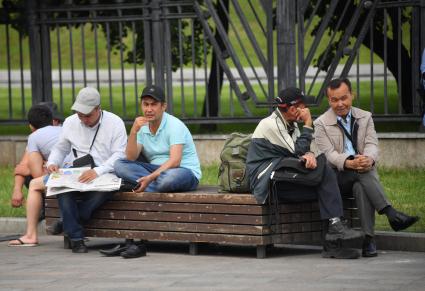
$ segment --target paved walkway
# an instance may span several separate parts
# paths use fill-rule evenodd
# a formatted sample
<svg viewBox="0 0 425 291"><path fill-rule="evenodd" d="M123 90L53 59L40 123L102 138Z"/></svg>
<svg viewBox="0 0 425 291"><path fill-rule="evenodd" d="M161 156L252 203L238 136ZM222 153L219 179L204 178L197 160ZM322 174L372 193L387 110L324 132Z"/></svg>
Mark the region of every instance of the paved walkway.
<svg viewBox="0 0 425 291"><path fill-rule="evenodd" d="M66 69L60 70L52 69L52 84L55 88L59 87L60 80L63 87L71 87L73 83L75 87L79 87L84 86L84 77L88 85L95 86L99 77L100 86L109 86L109 81L114 86L121 86L123 80L128 85L132 85L135 79L135 73L133 69L126 69L122 71L119 69L113 69L109 72L106 68L98 71L91 69L84 71L80 69L76 69L73 71ZM20 88L21 84L21 75L23 78L25 88L31 86L31 71L28 69L22 71L22 75L20 70L11 70L10 73L6 70L0 70L0 87L9 87L9 81L12 87ZM173 83L177 86L181 86L180 81L192 85L191 81L195 78L198 83L204 84L206 75L208 76L203 68L195 68L194 72L192 68L184 68L183 71L179 70L172 72L172 77ZM355 79L358 72L360 80L370 80L371 71L372 69L370 64L360 64L358 70L355 63L351 68L348 74L349 78ZM265 70L261 67L252 68L246 67L244 71L249 80L256 80L257 76L262 82L267 81L267 76ZM383 64L373 64L373 74L374 80L383 80L385 73L385 68ZM315 76L318 68L311 66L306 73L306 81L310 82ZM140 84L146 82L146 71L142 68L137 70L137 79ZM241 82L240 74L236 68L231 68L232 74L237 82ZM323 81L327 72L321 71L317 77L317 81ZM336 77L342 72L344 65L338 65L335 74ZM387 70L388 79L392 80L394 79L389 70ZM277 76L277 67L274 67L274 76ZM228 83L226 77L224 82ZM300 72L297 67L296 72Z"/></svg>
<svg viewBox="0 0 425 291"><path fill-rule="evenodd" d="M83 289L92 290L213 290L388 290L424 290L425 282L425 253L401 252L380 252L378 258L351 260L340 260L324 259L320 257L320 249L315 247L298 247L278 246L271 251L269 259L255 259L255 249L247 247L210 246L200 250L200 255L194 256L188 255L188 244L157 243L148 245L148 256L140 258L126 260L119 257L103 257L97 252L98 248L114 241L102 239L93 239L88 243L90 250L88 254L74 254L62 248L62 241L60 237L42 236L38 247L17 248L7 247L7 242L0 242L0 290L26 290L30 289L59 290Z"/></svg>

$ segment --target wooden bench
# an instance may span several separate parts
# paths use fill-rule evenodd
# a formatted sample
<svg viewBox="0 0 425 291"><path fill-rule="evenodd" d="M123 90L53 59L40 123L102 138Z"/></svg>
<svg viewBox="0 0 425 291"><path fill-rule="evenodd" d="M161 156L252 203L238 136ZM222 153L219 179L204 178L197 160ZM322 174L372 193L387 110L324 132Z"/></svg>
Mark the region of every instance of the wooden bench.
<svg viewBox="0 0 425 291"><path fill-rule="evenodd" d="M170 241L189 242L189 254L197 254L199 243L212 243L256 246L257 258L266 258L266 248L274 244L320 244L321 238L321 224L317 202L283 204L279 205L280 213L280 224L269 226L269 219L274 218L267 205L259 205L252 194L217 193L217 187L201 186L197 191L181 193L140 193L124 192L115 194L114 198L106 203L94 213L93 217L85 226L87 237L130 238L151 241ZM46 203L46 226L50 228L59 216L59 209L55 198L47 198ZM353 198L345 198L344 203L344 212L351 226L359 225Z"/></svg>

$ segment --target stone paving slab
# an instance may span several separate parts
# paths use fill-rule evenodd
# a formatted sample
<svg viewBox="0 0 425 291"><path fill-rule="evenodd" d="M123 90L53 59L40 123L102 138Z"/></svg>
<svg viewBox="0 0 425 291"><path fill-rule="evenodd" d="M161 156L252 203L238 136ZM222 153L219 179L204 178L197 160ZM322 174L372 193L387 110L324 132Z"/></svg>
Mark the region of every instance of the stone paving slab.
<svg viewBox="0 0 425 291"><path fill-rule="evenodd" d="M148 245L148 256L135 259L123 259L119 257L102 257L97 250L105 245L119 241L107 239L91 239L88 243L90 250L88 254L72 254L70 250L63 249L62 237L42 236L38 247L8 247L6 242L0 242L0 290L28 290L32 289L55 290L69 290L73 289L88 290L263 290L424 290L425 282L425 253L386 251L380 251L377 258L350 260L324 259L320 257L320 247L303 246L293 247L279 245L271 250L267 259L255 259L255 247L221 246L216 245L202 246L198 256L188 255L188 245L180 243L157 243Z"/></svg>

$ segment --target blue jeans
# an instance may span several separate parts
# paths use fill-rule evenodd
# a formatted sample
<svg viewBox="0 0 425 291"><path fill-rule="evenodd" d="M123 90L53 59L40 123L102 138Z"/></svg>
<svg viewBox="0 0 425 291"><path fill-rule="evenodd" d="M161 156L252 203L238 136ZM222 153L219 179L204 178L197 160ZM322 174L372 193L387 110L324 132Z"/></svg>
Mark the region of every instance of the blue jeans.
<svg viewBox="0 0 425 291"><path fill-rule="evenodd" d="M152 181L144 191L147 192L174 192L195 190L199 182L191 170L179 167L166 170L160 173L160 175L153 181ZM115 162L114 167L115 174L127 182L136 185L139 178L147 176L159 168L161 166L142 162L135 161L131 161L124 159L120 159Z"/></svg>
<svg viewBox="0 0 425 291"><path fill-rule="evenodd" d="M115 192L99 192L92 191L88 192L70 192L61 194L57 196L58 201L63 220L63 226L65 234L67 234L72 241L84 239L84 230L82 225L90 219L93 212L105 202L111 198Z"/></svg>

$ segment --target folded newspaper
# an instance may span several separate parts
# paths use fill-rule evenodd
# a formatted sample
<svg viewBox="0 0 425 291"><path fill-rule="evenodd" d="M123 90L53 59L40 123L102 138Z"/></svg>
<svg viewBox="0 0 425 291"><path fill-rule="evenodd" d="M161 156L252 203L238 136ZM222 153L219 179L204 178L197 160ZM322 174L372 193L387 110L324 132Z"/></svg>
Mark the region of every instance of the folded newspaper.
<svg viewBox="0 0 425 291"><path fill-rule="evenodd" d="M83 167L79 168L61 168L58 172L50 174L49 178L46 184L47 188L46 196L52 196L63 193L75 191L85 192L88 191L106 191L104 192L114 191L119 189L121 185L121 179L115 175L111 173L107 173L100 176L88 183L84 183L78 182L79 176L85 171L90 170L90 167Z"/></svg>

